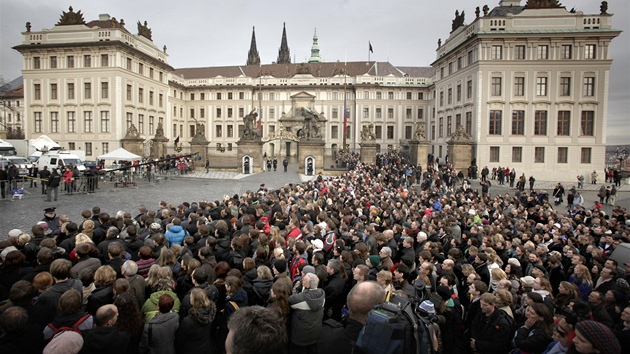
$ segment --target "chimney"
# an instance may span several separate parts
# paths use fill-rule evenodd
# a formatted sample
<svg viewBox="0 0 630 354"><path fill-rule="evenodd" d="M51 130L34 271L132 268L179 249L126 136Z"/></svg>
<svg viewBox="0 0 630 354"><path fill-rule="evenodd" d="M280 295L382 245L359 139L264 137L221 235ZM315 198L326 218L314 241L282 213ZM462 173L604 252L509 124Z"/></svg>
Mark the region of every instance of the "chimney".
<svg viewBox="0 0 630 354"><path fill-rule="evenodd" d="M501 0L499 4L499 6L507 7L516 6L520 6L521 1L519 0Z"/></svg>
<svg viewBox="0 0 630 354"><path fill-rule="evenodd" d="M100 14L99 17L99 21L106 21L110 20L110 15L108 14Z"/></svg>

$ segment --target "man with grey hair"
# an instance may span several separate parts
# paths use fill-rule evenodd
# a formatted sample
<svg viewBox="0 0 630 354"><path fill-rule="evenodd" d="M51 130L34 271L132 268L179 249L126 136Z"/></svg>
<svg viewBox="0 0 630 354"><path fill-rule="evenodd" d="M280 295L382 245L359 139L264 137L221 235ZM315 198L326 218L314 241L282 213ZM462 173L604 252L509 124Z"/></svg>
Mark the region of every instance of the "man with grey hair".
<svg viewBox="0 0 630 354"><path fill-rule="evenodd" d="M292 309L292 318L291 322L292 328L290 336L290 353L317 353L317 343L324 313L325 294L323 290L317 288L320 279L313 273L307 273L302 280L304 291L289 297L289 303Z"/></svg>
<svg viewBox="0 0 630 354"><path fill-rule="evenodd" d="M125 279L129 282L130 286L130 293L135 297L138 302L140 309L144 303L145 295L145 281L143 277L137 274L138 267L136 262L132 260L128 260L123 263L121 268L121 272Z"/></svg>
<svg viewBox="0 0 630 354"><path fill-rule="evenodd" d="M381 257L381 261L380 266L382 268L390 269L394 266L392 259L392 250L389 246L385 246L384 248L383 246L379 252L379 256Z"/></svg>
<svg viewBox="0 0 630 354"><path fill-rule="evenodd" d="M391 259L396 259L396 251L398 247L397 241L394 236L394 231L390 229L383 231L383 235L385 236L386 241L385 245L390 248L391 251L392 249L392 253L390 256Z"/></svg>
<svg viewBox="0 0 630 354"><path fill-rule="evenodd" d="M113 242L119 241L118 238L120 232L118 228L114 226L110 226L106 232L106 238L97 245L98 250L101 257L102 257L101 261L107 261L108 249L109 244Z"/></svg>

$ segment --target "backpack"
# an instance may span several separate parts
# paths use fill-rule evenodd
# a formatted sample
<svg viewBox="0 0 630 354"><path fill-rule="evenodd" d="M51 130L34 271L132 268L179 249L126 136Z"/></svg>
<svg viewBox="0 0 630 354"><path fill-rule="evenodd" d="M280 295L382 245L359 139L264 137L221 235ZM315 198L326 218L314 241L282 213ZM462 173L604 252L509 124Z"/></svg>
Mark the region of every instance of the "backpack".
<svg viewBox="0 0 630 354"><path fill-rule="evenodd" d="M367 315L366 322L357 339L356 347L366 354L415 354L420 353L420 333L418 325L418 321L414 313L412 303L407 299L399 297L393 296L391 300L382 304L376 305Z"/></svg>
<svg viewBox="0 0 630 354"><path fill-rule="evenodd" d="M442 353L442 348L441 331L439 326L437 322L437 316L433 315L426 316L428 317L420 316L419 324L421 336L420 341L420 347L418 353L425 354L433 354Z"/></svg>
<svg viewBox="0 0 630 354"><path fill-rule="evenodd" d="M71 327L66 326L56 327L51 323L50 322L47 326L53 331L53 337L57 335L58 333L68 331L72 331L77 333L83 336L83 334L80 329L77 328L85 321L91 316L89 313L83 316L76 321Z"/></svg>

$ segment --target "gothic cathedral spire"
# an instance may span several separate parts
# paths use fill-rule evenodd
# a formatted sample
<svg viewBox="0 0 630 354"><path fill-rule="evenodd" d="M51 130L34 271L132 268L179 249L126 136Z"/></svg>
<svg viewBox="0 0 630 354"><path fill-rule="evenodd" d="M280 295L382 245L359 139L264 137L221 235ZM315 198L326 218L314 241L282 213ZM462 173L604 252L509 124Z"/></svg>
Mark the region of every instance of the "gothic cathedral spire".
<svg viewBox="0 0 630 354"><path fill-rule="evenodd" d="M260 60L259 53L257 49L255 34L255 27L253 27L251 43L249 51L246 65L258 65L260 64Z"/></svg>
<svg viewBox="0 0 630 354"><path fill-rule="evenodd" d="M286 23L283 23L283 30L282 37L281 46L279 50L277 61L278 64L287 64L291 63L290 52L288 46L286 32Z"/></svg>
<svg viewBox="0 0 630 354"><path fill-rule="evenodd" d="M313 43L311 51L311 56L308 62L311 63L322 62L319 51L318 40L316 29L315 30L313 38Z"/></svg>

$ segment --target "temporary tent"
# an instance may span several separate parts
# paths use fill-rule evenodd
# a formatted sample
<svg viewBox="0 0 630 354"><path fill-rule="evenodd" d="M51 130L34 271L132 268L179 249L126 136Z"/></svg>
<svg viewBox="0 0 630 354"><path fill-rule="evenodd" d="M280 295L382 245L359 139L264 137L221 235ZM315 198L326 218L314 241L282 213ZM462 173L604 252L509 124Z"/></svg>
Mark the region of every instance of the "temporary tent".
<svg viewBox="0 0 630 354"><path fill-rule="evenodd" d="M42 135L37 138L33 139L30 140L30 144L38 151L47 150L58 150L62 147L46 135Z"/></svg>
<svg viewBox="0 0 630 354"><path fill-rule="evenodd" d="M134 161L141 160L141 157L132 153L128 151L123 148L118 149L103 155L98 156L97 159L102 160L113 160Z"/></svg>

